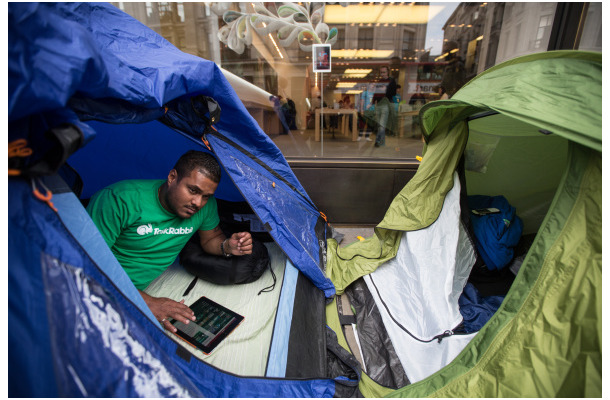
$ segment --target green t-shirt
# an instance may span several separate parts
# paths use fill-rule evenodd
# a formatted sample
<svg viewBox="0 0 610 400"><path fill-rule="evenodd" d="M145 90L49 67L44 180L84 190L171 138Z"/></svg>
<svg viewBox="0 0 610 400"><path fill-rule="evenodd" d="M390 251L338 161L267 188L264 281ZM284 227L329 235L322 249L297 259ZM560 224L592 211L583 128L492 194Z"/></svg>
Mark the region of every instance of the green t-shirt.
<svg viewBox="0 0 610 400"><path fill-rule="evenodd" d="M99 191L92 197L87 210L108 245L136 287L142 291L173 262L189 239L198 230L211 230L219 224L216 201L214 197L210 197L205 206L191 217L184 219L164 209L159 200L158 190L165 180L128 180L115 183Z"/></svg>

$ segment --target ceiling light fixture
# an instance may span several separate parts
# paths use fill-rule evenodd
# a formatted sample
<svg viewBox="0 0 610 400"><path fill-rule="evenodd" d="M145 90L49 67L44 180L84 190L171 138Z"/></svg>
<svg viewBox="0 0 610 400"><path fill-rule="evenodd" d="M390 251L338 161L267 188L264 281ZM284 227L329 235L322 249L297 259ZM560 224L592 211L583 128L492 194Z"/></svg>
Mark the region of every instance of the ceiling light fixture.
<svg viewBox="0 0 610 400"><path fill-rule="evenodd" d="M355 82L340 82L335 86L338 88L351 88L355 86L356 86L357 83Z"/></svg>
<svg viewBox="0 0 610 400"><path fill-rule="evenodd" d="M443 10L445 6L437 5L411 5L407 7L397 4L376 4L370 3L365 8L360 4L352 3L345 7L339 4L326 5L324 13L324 22L328 24L369 23L390 23L413 24L423 24L427 23Z"/></svg>
<svg viewBox="0 0 610 400"><path fill-rule="evenodd" d="M276 49L276 50L279 55L282 60L284 57L281 52L279 48L271 34L270 32L268 35Z"/></svg>
<svg viewBox="0 0 610 400"><path fill-rule="evenodd" d="M372 58L390 58L393 54L395 50L385 50L363 49L339 49L335 50L332 50L332 56L339 58L357 58L361 57Z"/></svg>
<svg viewBox="0 0 610 400"><path fill-rule="evenodd" d="M373 71L373 69L352 68L347 68L349 69L344 70L344 74L360 74L362 73L367 74Z"/></svg>
<svg viewBox="0 0 610 400"><path fill-rule="evenodd" d="M435 58L435 62L443 59L449 55L449 53L445 53L440 56Z"/></svg>

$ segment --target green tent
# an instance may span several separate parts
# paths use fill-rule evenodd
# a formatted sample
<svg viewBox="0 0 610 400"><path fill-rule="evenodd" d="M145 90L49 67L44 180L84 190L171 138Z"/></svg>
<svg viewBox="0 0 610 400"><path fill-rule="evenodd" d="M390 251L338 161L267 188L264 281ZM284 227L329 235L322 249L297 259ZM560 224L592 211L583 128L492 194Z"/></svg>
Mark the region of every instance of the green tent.
<svg viewBox="0 0 610 400"><path fill-rule="evenodd" d="M372 237L341 249L333 239L329 239L327 272L340 294L350 292L351 307L340 298L327 306L327 322L338 334L340 343L365 363L359 389L366 397L556 397L601 396L602 286L601 274L602 224L602 184L601 129L602 79L601 54L576 51L555 51L525 56L500 64L480 74L459 90L452 99L425 104L420 113L426 146L418 172L396 197ZM410 377L412 367L403 361L374 366L376 357L385 351L387 341L367 332L363 313L384 312L400 300L392 298L373 307L353 306L356 292L372 297L394 283L361 288L362 279L381 272L389 265L402 262L408 270L420 256L411 254L404 248L423 254L446 252L445 243L435 240L446 229L454 229L459 216L448 217L446 227L438 227L453 188L456 206L465 195L504 195L523 222L523 235L531 235L532 240L514 280L500 307L481 329L445 358L440 368L422 373L416 380ZM428 268L444 268L452 280L447 284L436 269L439 286L464 286L466 280L454 271L471 271L473 256L459 257L464 241L461 227L448 247L456 247L446 267L427 259L418 275L395 274L394 281L409 287L398 286L400 293L432 290L417 278L425 275ZM415 344L439 350L453 332L426 343L420 337ZM422 318L437 314L435 309L410 307L404 312ZM398 378L385 379L376 377L401 369ZM379 330L390 332L387 322L377 322ZM454 293L446 297L451 308L457 300ZM406 340L390 340L396 348ZM358 344L348 343L355 332ZM430 236L421 236L431 229ZM393 315L395 323L401 316Z"/></svg>

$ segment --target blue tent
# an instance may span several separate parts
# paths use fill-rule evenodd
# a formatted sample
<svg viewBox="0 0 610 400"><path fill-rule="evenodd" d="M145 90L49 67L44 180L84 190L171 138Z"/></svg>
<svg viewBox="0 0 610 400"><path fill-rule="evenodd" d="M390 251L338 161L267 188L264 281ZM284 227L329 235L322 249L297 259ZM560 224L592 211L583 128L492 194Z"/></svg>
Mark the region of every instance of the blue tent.
<svg viewBox="0 0 610 400"><path fill-rule="evenodd" d="M241 377L223 371L181 352L179 344L165 335L92 223L80 202L108 184L124 179L164 178L179 156L190 148L208 151L215 155L224 169L216 197L228 201L247 201L273 238L299 272L299 279L311 283L308 308L323 339L312 357L318 364L332 339L324 323L324 299L333 298L336 289L324 273L327 224L290 169L281 152L253 120L215 63L184 53L145 26L109 4L83 3L10 3L9 8L9 200L9 396L98 396L323 397L336 395L337 381L352 386L354 377L335 375L319 366L320 375L295 376L288 373L293 356L288 339L268 362L281 365L273 377ZM206 98L214 98L222 111L217 121L206 108ZM83 184L79 200L69 179L76 170Z"/></svg>

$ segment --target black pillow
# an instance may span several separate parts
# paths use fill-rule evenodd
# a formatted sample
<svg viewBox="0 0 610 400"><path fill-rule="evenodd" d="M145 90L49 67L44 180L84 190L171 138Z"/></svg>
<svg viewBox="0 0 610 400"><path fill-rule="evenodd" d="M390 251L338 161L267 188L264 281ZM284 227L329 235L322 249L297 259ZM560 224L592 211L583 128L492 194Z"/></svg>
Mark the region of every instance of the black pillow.
<svg viewBox="0 0 610 400"><path fill-rule="evenodd" d="M240 256L235 256L228 258L222 256L206 254L197 239L191 239L182 250L179 256L181 263L186 270L192 274L206 281L220 285L239 284L254 282L261 276L270 263L269 255L266 246L262 243L253 239L253 248L251 254ZM198 238L197 234L194 238Z"/></svg>

